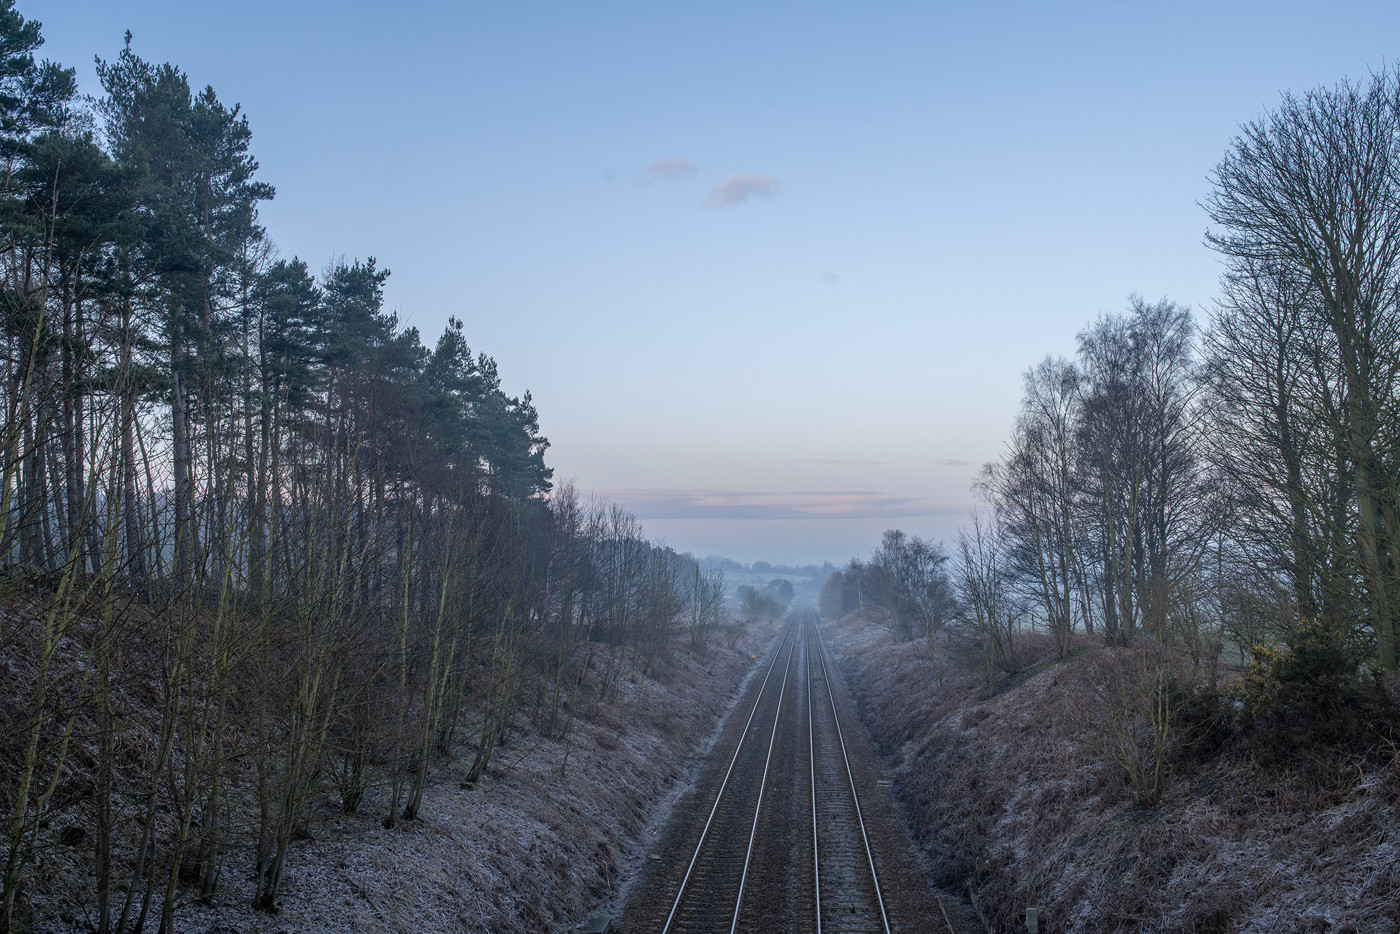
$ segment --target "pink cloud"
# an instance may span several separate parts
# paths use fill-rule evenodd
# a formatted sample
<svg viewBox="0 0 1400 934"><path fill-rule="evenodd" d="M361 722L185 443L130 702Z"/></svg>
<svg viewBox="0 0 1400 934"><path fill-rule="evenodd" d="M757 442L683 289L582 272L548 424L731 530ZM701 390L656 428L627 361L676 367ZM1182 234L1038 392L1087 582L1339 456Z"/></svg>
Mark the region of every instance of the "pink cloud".
<svg viewBox="0 0 1400 934"><path fill-rule="evenodd" d="M708 208L735 206L743 203L752 197L772 198L781 186L779 180L773 176L737 173L732 175L724 182L712 189L702 206Z"/></svg>
<svg viewBox="0 0 1400 934"><path fill-rule="evenodd" d="M697 173L697 166L687 157L674 157L660 160L650 165L638 178L638 184L644 184L656 181L676 181L685 179Z"/></svg>

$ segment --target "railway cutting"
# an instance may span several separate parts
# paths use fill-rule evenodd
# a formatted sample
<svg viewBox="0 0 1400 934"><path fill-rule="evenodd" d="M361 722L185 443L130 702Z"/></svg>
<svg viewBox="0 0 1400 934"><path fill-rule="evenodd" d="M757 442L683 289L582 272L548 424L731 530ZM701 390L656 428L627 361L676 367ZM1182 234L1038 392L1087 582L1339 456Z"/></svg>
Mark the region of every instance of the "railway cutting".
<svg viewBox="0 0 1400 934"><path fill-rule="evenodd" d="M895 934L930 931L963 933L961 910L949 911L929 884L925 866L897 818L877 757L854 715L845 687L823 644L816 611L792 610L703 765L693 788L677 804L623 910L617 929L630 934L739 934L743 932L811 931L820 934Z"/></svg>

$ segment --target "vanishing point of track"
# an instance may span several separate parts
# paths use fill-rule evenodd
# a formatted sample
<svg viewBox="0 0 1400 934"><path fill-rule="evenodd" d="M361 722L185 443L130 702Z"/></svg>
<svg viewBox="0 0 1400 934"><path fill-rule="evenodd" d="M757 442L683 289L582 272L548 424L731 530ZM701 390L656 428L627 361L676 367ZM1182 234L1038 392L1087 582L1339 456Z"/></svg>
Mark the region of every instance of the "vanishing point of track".
<svg viewBox="0 0 1400 934"><path fill-rule="evenodd" d="M890 934L891 928L854 772L851 765L831 678L813 610L794 610L778 640L735 749L714 798L660 934L735 934L750 930L771 930L777 916L788 931L808 928L822 934ZM795 881L806 893L796 905L777 906L764 903ZM801 770L805 783L791 773Z"/></svg>

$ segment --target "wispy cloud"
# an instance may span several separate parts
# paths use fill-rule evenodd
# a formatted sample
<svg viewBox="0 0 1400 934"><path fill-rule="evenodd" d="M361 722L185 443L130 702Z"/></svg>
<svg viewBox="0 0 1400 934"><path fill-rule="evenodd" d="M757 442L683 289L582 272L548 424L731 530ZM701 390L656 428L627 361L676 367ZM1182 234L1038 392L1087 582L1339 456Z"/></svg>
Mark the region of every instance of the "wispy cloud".
<svg viewBox="0 0 1400 934"><path fill-rule="evenodd" d="M620 502L642 519L857 519L925 516L965 513L966 505L940 505L919 497L896 496L872 491L842 490L787 493L701 489L650 489L598 490L601 495Z"/></svg>
<svg viewBox="0 0 1400 934"><path fill-rule="evenodd" d="M732 175L722 183L712 189L702 206L708 208L735 206L744 203L752 197L763 198L771 198L780 188L780 181L773 176L737 173Z"/></svg>
<svg viewBox="0 0 1400 934"><path fill-rule="evenodd" d="M879 460L827 458L787 458L788 462L836 466L853 466L862 467L881 466L890 462Z"/></svg>
<svg viewBox="0 0 1400 934"><path fill-rule="evenodd" d="M661 159L647 167L637 179L638 184L647 184L658 181L679 181L694 175L697 171L697 167L689 158L683 157Z"/></svg>

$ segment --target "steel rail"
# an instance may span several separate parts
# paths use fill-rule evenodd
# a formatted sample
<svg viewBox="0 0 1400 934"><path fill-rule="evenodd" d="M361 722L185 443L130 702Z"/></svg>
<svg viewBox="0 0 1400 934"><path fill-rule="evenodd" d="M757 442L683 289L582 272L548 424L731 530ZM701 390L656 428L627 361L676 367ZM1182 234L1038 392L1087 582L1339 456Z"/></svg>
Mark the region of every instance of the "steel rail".
<svg viewBox="0 0 1400 934"><path fill-rule="evenodd" d="M749 729L761 703L778 658L782 655L782 647L790 635L795 648L798 627L794 624L788 626L781 639L766 672L753 706L720 786L696 847L683 878L661 934L669 934L689 882L701 853L738 758L749 736ZM784 674L784 683L791 660L792 652L790 647ZM781 712L781 693L778 707Z"/></svg>
<svg viewBox="0 0 1400 934"><path fill-rule="evenodd" d="M808 672L806 680L806 692L809 734L809 772L811 780L811 800L813 843L813 856L816 934L822 934L822 924L819 831L818 822L817 781L815 755L814 723L815 719L811 696L812 669L810 644L808 644L806 661Z"/></svg>
<svg viewBox="0 0 1400 934"><path fill-rule="evenodd" d="M824 653L815 620L809 620L808 624L817 636L817 653L830 702L833 717L859 826L885 934L890 934L890 929L874 859L870 846L857 791L845 744Z"/></svg>

